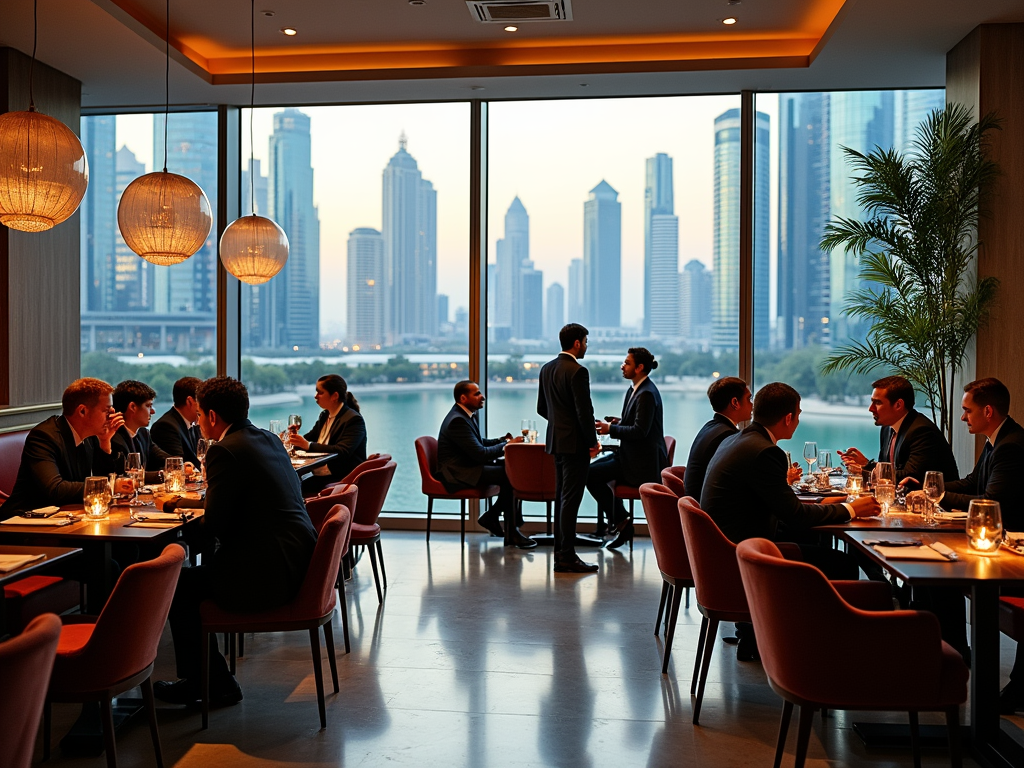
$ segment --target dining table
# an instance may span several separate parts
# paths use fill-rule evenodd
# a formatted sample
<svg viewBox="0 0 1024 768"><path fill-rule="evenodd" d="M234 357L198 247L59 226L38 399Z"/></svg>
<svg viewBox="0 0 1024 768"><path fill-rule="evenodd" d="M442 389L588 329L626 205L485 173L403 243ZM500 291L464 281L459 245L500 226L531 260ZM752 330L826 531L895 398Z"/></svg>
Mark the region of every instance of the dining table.
<svg viewBox="0 0 1024 768"><path fill-rule="evenodd" d="M326 464L337 457L337 453L313 453L297 450L290 455L291 464L302 480L311 474L313 469Z"/></svg>
<svg viewBox="0 0 1024 768"><path fill-rule="evenodd" d="M82 549L74 547L30 546L0 545L0 556L34 558L27 562L7 570L0 570L0 641L8 636L4 590L5 585L18 581L30 575L36 575L50 570L58 563L65 564L82 554Z"/></svg>

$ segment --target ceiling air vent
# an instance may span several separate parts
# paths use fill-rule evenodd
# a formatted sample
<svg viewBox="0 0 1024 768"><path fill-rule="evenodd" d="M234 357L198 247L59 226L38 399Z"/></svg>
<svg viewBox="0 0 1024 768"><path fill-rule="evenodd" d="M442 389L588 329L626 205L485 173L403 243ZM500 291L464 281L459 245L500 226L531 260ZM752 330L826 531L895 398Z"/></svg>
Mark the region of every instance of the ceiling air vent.
<svg viewBox="0 0 1024 768"><path fill-rule="evenodd" d="M467 0L467 5L471 14L476 21L483 23L507 24L513 23L571 21L572 17L571 0Z"/></svg>

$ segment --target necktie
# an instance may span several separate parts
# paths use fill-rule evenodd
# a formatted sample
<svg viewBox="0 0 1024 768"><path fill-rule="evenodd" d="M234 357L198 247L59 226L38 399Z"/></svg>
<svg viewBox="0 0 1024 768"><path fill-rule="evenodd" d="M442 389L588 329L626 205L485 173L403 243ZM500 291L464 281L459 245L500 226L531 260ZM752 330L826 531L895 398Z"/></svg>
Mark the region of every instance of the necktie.
<svg viewBox="0 0 1024 768"><path fill-rule="evenodd" d="M889 462L895 464L895 447L898 434L897 432L893 431L889 446L888 454L888 458Z"/></svg>

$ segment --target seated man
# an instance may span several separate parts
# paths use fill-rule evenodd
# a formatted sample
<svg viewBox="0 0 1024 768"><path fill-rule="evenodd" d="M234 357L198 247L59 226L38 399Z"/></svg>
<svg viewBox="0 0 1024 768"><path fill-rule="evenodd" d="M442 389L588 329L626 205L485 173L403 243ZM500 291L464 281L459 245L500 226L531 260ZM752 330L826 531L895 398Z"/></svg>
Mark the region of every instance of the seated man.
<svg viewBox="0 0 1024 768"><path fill-rule="evenodd" d="M169 617L179 679L175 682L156 682L155 696L170 703L188 704L200 699L201 645L200 603L209 598L226 611L250 612L278 607L292 601L301 586L316 545L316 533L307 515L298 477L278 436L254 426L248 419L249 399L243 383L224 376L204 381L197 390L199 424L205 438L217 440L206 456L208 485L203 523L207 535L215 537L220 545L212 555L204 555L204 565L181 570ZM243 696L215 642L211 642L210 688L211 702L220 705L237 703ZM163 509L175 507L171 501Z"/></svg>
<svg viewBox="0 0 1024 768"><path fill-rule="evenodd" d="M723 440L739 431L737 424L750 419L752 408L752 397L749 387L742 379L735 377L725 377L714 380L706 392L715 415L698 432L691 446L684 476L685 494L700 500L708 465Z"/></svg>
<svg viewBox="0 0 1024 768"><path fill-rule="evenodd" d="M199 428L195 423L197 419L196 389L202 380L194 377L183 377L174 383L172 392L173 406L154 423L150 431L153 442L170 456L181 456L185 461L198 467L200 463L196 453L197 443L201 435Z"/></svg>
<svg viewBox="0 0 1024 768"><path fill-rule="evenodd" d="M441 482L450 493L487 485L498 485L500 489L498 502L478 519L479 524L500 538L504 533L498 521L499 515L503 515L505 526L513 526L513 533L509 538L519 548L526 549L537 547L537 543L519 531L512 491L501 459L507 442L523 442L523 437L482 438L476 413L483 407L485 397L476 383L466 380L457 383L454 388L455 404L442 423L438 438L438 465Z"/></svg>
<svg viewBox="0 0 1024 768"><path fill-rule="evenodd" d="M156 395L155 391L143 382L132 380L127 380L118 384L113 393L114 410L122 414L124 422L112 439L112 447L119 473L123 473L128 454L133 453L140 454L142 466L146 471L146 483L161 482L165 459L172 456L155 443L147 427L154 412L153 401Z"/></svg>
<svg viewBox="0 0 1024 768"><path fill-rule="evenodd" d="M644 347L630 348L621 369L623 377L633 383L626 393L620 418L608 417L608 421L596 421L595 426L598 434L607 434L621 441L618 450L591 463L587 477L587 488L598 504L598 520L608 519L610 531L617 536L606 546L616 548L631 541L633 537L632 521L621 500L615 500L610 481L636 487L648 482L660 482L660 471L668 465L667 449L664 438L662 401L659 390L648 375L659 365L652 354Z"/></svg>
<svg viewBox="0 0 1024 768"><path fill-rule="evenodd" d="M312 475L302 482L304 496L313 496L320 492L327 484L341 480L361 463L367 460L366 450L367 440L366 426L355 398L348 389L344 378L336 374L329 374L319 378L316 384L315 402L323 409L318 420L311 430L304 436L296 432L289 435L290 444L304 451L335 453L339 456L326 465L315 468Z"/></svg>
<svg viewBox="0 0 1024 768"><path fill-rule="evenodd" d="M68 386L62 397L62 415L51 417L33 428L28 434L15 484L10 497L0 508L0 517L7 518L40 507L83 503L84 480L90 476L105 476L116 469L110 440L123 423L123 419L112 407L112 386L96 378L80 378Z"/></svg>

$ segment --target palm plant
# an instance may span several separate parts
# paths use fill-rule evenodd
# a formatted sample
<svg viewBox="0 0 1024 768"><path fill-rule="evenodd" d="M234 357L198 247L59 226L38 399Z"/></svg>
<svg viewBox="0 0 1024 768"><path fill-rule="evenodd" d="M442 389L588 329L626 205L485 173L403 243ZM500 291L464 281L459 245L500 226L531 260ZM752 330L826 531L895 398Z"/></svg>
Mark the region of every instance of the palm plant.
<svg viewBox="0 0 1024 768"><path fill-rule="evenodd" d="M955 410L953 379L963 366L970 341L986 321L999 284L995 277L975 277L971 270L978 251L977 228L987 190L998 173L997 165L986 158L988 132L1000 126L992 114L975 121L967 107L950 103L943 109L935 110L919 128L911 152L906 156L895 150L877 148L866 155L846 147L842 148L856 174L851 179L859 191L858 201L869 219L862 221L838 217L825 227L820 247L830 253L839 247L859 255L863 287L846 295L845 313L871 323L863 341L852 341L832 352L821 366L824 374L847 370L865 374L883 368L908 378L928 399L934 420L951 441Z"/></svg>

